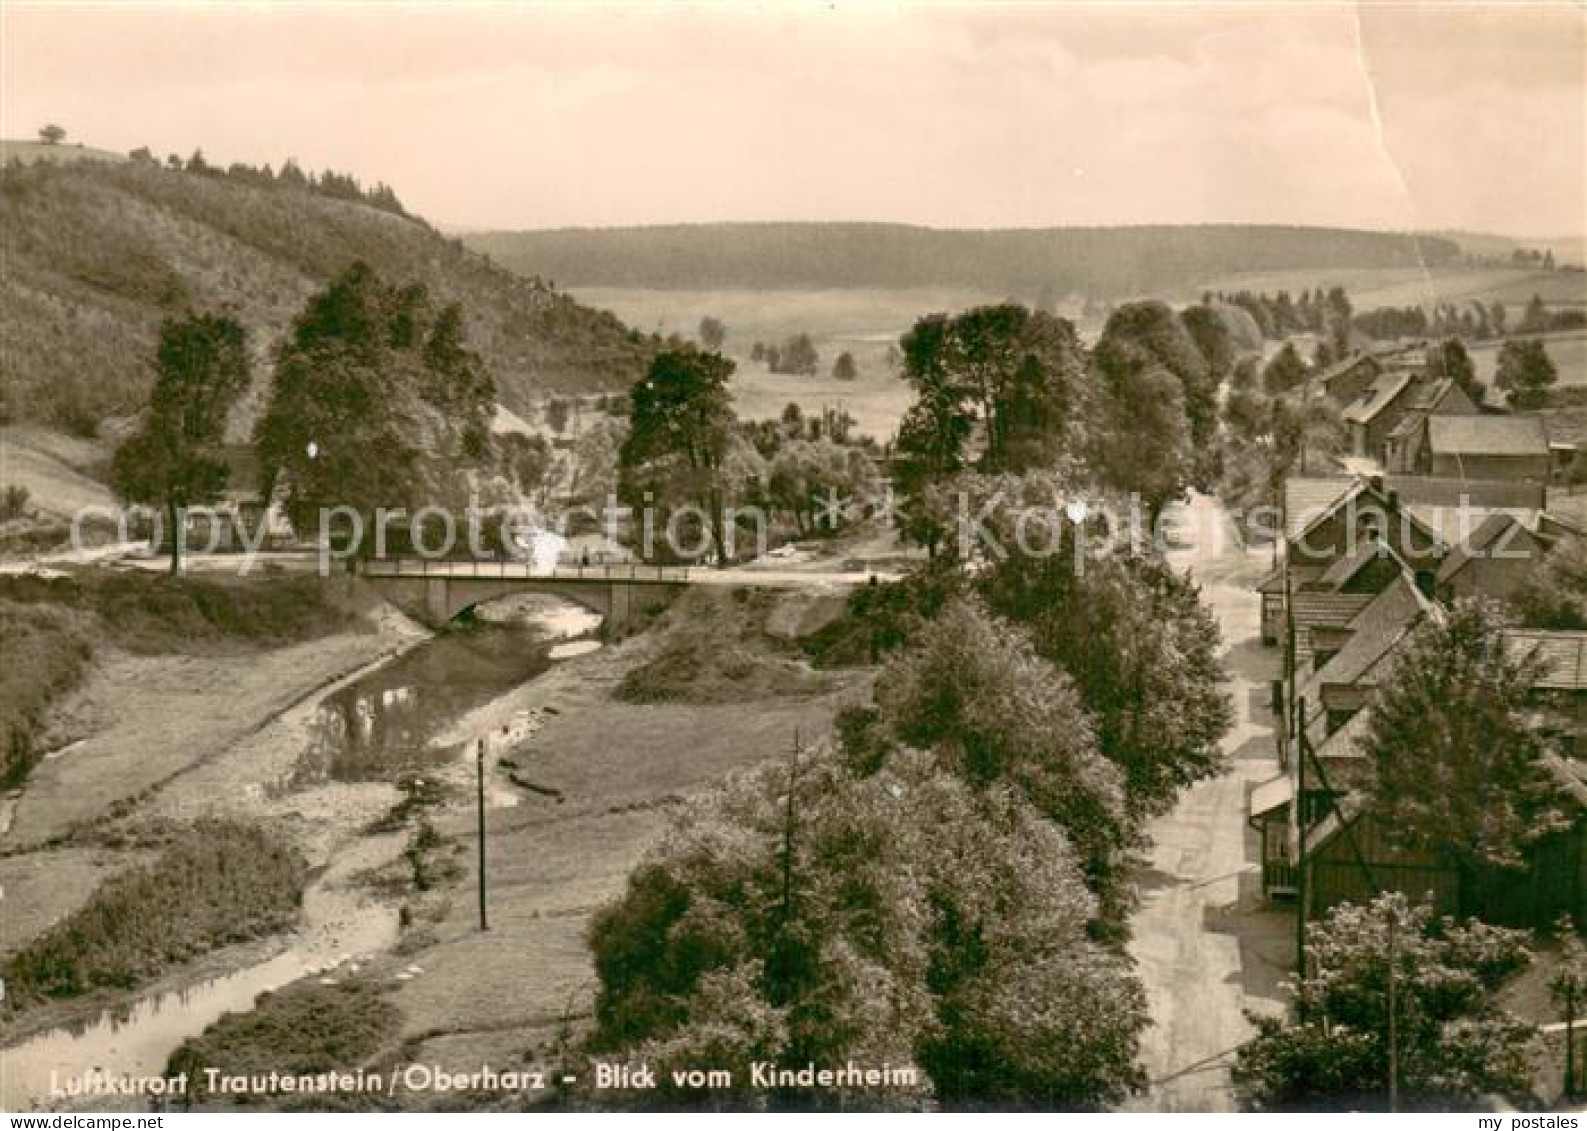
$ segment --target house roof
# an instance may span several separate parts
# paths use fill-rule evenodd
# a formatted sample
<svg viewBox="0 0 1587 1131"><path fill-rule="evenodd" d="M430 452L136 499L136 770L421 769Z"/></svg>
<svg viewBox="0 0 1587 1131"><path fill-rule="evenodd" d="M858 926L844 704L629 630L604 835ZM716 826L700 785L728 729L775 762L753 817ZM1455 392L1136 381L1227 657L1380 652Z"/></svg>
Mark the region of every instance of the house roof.
<svg viewBox="0 0 1587 1131"><path fill-rule="evenodd" d="M1278 777L1254 785L1250 790L1248 797L1248 817L1255 818L1285 807L1290 803L1294 793L1294 781L1290 775L1285 774Z"/></svg>
<svg viewBox="0 0 1587 1131"><path fill-rule="evenodd" d="M1295 621L1308 627L1328 627L1345 628L1374 599L1374 595L1320 591L1291 593L1290 605Z"/></svg>
<svg viewBox="0 0 1587 1131"><path fill-rule="evenodd" d="M1369 366L1376 372L1381 371L1382 365L1377 359L1367 354L1355 353L1336 362L1319 373L1313 379L1313 383L1326 388L1339 378L1349 375L1362 366Z"/></svg>
<svg viewBox="0 0 1587 1131"><path fill-rule="evenodd" d="M1370 732L1371 708L1363 708L1355 713L1346 723L1313 748L1316 757L1332 761L1356 759L1367 757L1366 740Z"/></svg>
<svg viewBox="0 0 1587 1131"><path fill-rule="evenodd" d="M1489 512L1471 533L1469 537L1451 539L1452 550L1441 564L1436 576L1439 582L1444 582L1455 576L1471 562L1485 556L1488 551L1505 538L1500 548L1506 553L1514 553L1524 545L1538 550L1538 541L1522 518L1507 512Z"/></svg>
<svg viewBox="0 0 1587 1131"><path fill-rule="evenodd" d="M1525 456L1546 455L1548 451L1547 429L1543 418L1535 416L1500 416L1494 415L1460 416L1433 416L1428 421L1430 449L1435 453L1474 456Z"/></svg>
<svg viewBox="0 0 1587 1131"><path fill-rule="evenodd" d="M1349 624L1352 635L1340 650L1316 675L1319 685L1355 685L1363 681L1382 659L1406 637L1429 607L1429 602L1403 572L1398 578L1370 601Z"/></svg>
<svg viewBox="0 0 1587 1131"><path fill-rule="evenodd" d="M1379 375L1361 396L1344 410L1342 417L1348 423L1367 423L1374 419L1385 409L1395 402L1415 378L1414 372L1407 370L1393 370Z"/></svg>
<svg viewBox="0 0 1587 1131"><path fill-rule="evenodd" d="M1515 509L1541 509L1545 502L1545 486L1539 482L1426 476L1391 475L1384 478L1385 489L1394 494L1405 504L1427 506L1461 506Z"/></svg>
<svg viewBox="0 0 1587 1131"><path fill-rule="evenodd" d="M1348 497L1363 487L1362 481L1354 477L1335 476L1331 477L1291 477L1285 480L1284 495L1286 536L1291 538L1302 532L1317 519L1332 511Z"/></svg>
<svg viewBox="0 0 1587 1131"><path fill-rule="evenodd" d="M1507 652L1514 660L1531 654L1543 663L1543 672L1533 686L1545 690L1587 691L1587 631L1556 631L1532 629L1511 629L1504 632L1504 644Z"/></svg>
<svg viewBox="0 0 1587 1131"><path fill-rule="evenodd" d="M1337 559L1328 566L1319 579L1320 585L1332 590L1339 590L1370 563L1391 553L1386 545L1370 539L1366 539L1357 544L1352 551Z"/></svg>

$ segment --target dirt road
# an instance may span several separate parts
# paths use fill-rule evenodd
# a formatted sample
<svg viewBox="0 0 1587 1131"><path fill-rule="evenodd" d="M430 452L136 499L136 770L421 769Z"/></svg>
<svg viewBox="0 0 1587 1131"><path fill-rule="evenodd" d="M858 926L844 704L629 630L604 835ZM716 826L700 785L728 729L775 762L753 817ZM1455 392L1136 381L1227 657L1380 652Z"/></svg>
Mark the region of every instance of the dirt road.
<svg viewBox="0 0 1587 1131"><path fill-rule="evenodd" d="M1293 952L1291 917L1262 907L1255 836L1244 822L1247 786L1277 775L1267 682L1277 674L1277 653L1259 644L1258 599L1251 586L1268 567L1267 552L1240 548L1216 502L1196 495L1180 515L1189 547L1171 554L1175 564L1191 570L1221 627L1226 687L1234 702L1235 722L1223 745L1232 762L1228 773L1187 790L1174 810L1148 827L1153 843L1149 870L1141 878L1141 906L1132 921L1132 951L1148 994L1152 1024L1143 1041L1143 1061L1153 1086L1137 1106L1151 1110L1233 1110L1228 1071L1231 1051L1251 1034L1245 1011L1279 1011Z"/></svg>

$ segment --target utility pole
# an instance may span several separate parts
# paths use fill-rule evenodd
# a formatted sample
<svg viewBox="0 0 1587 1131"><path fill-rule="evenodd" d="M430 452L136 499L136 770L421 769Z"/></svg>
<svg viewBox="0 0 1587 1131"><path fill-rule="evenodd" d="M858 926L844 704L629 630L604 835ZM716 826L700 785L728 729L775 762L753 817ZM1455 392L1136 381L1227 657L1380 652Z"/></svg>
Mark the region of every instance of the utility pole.
<svg viewBox="0 0 1587 1131"><path fill-rule="evenodd" d="M1305 1024L1307 1013L1307 991L1305 985L1307 970L1307 926L1309 894L1307 854L1306 773L1305 726L1304 719L1305 701L1303 697L1297 702L1300 715L1293 752L1296 762L1296 785L1293 806L1297 827L1296 854L1297 913L1296 918L1296 956L1298 981L1302 989L1297 999L1297 1016L1301 1023Z"/></svg>
<svg viewBox="0 0 1587 1131"><path fill-rule="evenodd" d="M1398 1112L1399 1083L1397 1036L1397 912L1391 902L1388 907L1387 1025L1389 1112L1394 1113Z"/></svg>
<svg viewBox="0 0 1587 1131"><path fill-rule="evenodd" d="M792 919L792 866L795 811L795 793L797 785L798 761L800 754L800 742L799 729L795 728L786 804L783 851L782 900L783 921L785 925Z"/></svg>
<svg viewBox="0 0 1587 1131"><path fill-rule="evenodd" d="M485 791L485 737L477 739L476 775L477 781L478 901L479 930L488 932L487 905Z"/></svg>

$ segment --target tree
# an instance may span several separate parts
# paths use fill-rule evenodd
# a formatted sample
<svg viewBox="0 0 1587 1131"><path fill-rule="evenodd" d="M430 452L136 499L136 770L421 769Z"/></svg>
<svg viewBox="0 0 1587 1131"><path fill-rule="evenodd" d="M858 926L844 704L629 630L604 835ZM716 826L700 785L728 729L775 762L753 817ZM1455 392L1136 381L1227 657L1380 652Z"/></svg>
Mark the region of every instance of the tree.
<svg viewBox="0 0 1587 1131"><path fill-rule="evenodd" d="M1184 324L1164 302L1135 302L1122 305L1110 315L1093 355L1096 363L1115 390L1129 384L1129 379L1155 367L1169 372L1181 385L1179 400L1187 422L1193 463L1192 478L1196 483L1210 483L1215 474L1218 388L1219 377Z"/></svg>
<svg viewBox="0 0 1587 1131"><path fill-rule="evenodd" d="M1549 326L1549 313L1545 304L1540 295L1534 294L1525 306L1521 322L1518 328L1519 332L1524 334L1545 332Z"/></svg>
<svg viewBox="0 0 1587 1131"><path fill-rule="evenodd" d="M39 139L46 145L59 145L65 138L68 132L62 127L55 124L48 124L38 130Z"/></svg>
<svg viewBox="0 0 1587 1131"><path fill-rule="evenodd" d="M354 263L309 300L277 354L271 398L255 427L255 444L269 483L285 475L287 514L298 531L312 530L330 508L349 507L367 519L380 508L413 508L462 497L467 488L456 462L479 444L468 439L493 412L493 387L479 360L462 345L461 312L434 312L423 285L388 286L366 264Z"/></svg>
<svg viewBox="0 0 1587 1131"><path fill-rule="evenodd" d="M974 786L920 751L899 751L875 773L855 773L831 750L823 749L731 779L721 791L682 810L658 847L633 875L624 898L598 915L590 933L597 974L595 1055L627 1054L658 1066L665 1106L767 1103L799 1108L935 1101L943 1107L1095 1108L1117 1102L1142 1081L1134 1056L1145 1020L1142 995L1123 957L1087 938L1093 906L1063 833L1008 788ZM669 1078L673 1068L727 1067L740 1087L756 1060L784 1066L914 1064L926 1074L917 1092L780 1088L772 1094L681 1090Z"/></svg>
<svg viewBox="0 0 1587 1131"><path fill-rule="evenodd" d="M1517 408L1532 409L1542 407L1546 402L1547 391L1557 381L1557 370L1540 338L1513 338L1505 341L1500 349L1495 380L1498 387L1505 392L1510 403Z"/></svg>
<svg viewBox="0 0 1587 1131"><path fill-rule="evenodd" d="M1264 366L1262 376L1263 386L1270 395L1288 394L1307 380L1308 368L1291 342L1286 342Z"/></svg>
<svg viewBox="0 0 1587 1131"><path fill-rule="evenodd" d="M1477 404L1482 404L1484 393L1482 385L1477 379L1474 365L1464 344L1459 338L1449 338L1429 348L1427 354L1427 372L1432 379L1450 379Z"/></svg>
<svg viewBox="0 0 1587 1131"><path fill-rule="evenodd" d="M726 326L721 320L713 316L706 316L701 319L698 330L698 335L701 345L709 351L718 352L724 343L726 336Z"/></svg>
<svg viewBox="0 0 1587 1131"><path fill-rule="evenodd" d="M1296 990L1306 1006L1304 1023L1253 1015L1258 1034L1238 1050L1232 1078L1247 1104L1260 1110L1385 1110L1388 1105L1390 1057L1389 977L1392 953L1396 1083L1403 1106L1416 1110L1468 1110L1488 1094L1524 1097L1530 1080L1529 1048L1536 1031L1500 1010L1494 994L1504 980L1530 962L1524 934L1472 921L1464 925L1434 919L1428 906L1410 906L1402 895L1390 892L1363 906L1342 904L1311 929L1308 972Z"/></svg>
<svg viewBox="0 0 1587 1131"><path fill-rule="evenodd" d="M842 380L854 380L857 376L857 368L853 353L844 350L835 361L832 372L834 378Z"/></svg>
<svg viewBox="0 0 1587 1131"><path fill-rule="evenodd" d="M1168 811L1183 787L1221 772L1226 763L1220 744L1233 719L1217 654L1220 632L1188 579L1155 558L1116 555L1085 560L1077 567L1072 554L1011 555L983 574L982 589L993 610L1028 628L1037 654L1070 674L1093 723L1099 751L1123 772L1128 813L1136 820Z"/></svg>
<svg viewBox="0 0 1587 1131"><path fill-rule="evenodd" d="M1570 1097L1577 1094L1576 1079L1579 1073L1575 1059L1576 1044L1574 1030L1580 1007L1587 1002L1587 950L1570 915L1561 915L1555 923L1555 932L1560 944L1559 960L1549 986L1551 998L1560 1009L1565 1027L1564 1095Z"/></svg>
<svg viewBox="0 0 1587 1131"><path fill-rule="evenodd" d="M1235 360L1235 345L1233 337L1221 311L1212 305L1204 304L1189 307L1181 313L1181 320L1207 364L1213 381L1220 381L1230 373Z"/></svg>
<svg viewBox="0 0 1587 1131"><path fill-rule="evenodd" d="M1325 327L1333 346L1335 356L1342 357L1349 353L1351 348L1352 306L1343 287L1335 286L1328 291L1324 304L1324 319Z"/></svg>
<svg viewBox="0 0 1587 1131"><path fill-rule="evenodd" d="M1504 304L1498 300L1494 300L1490 305L1489 312L1490 322L1495 335L1502 337L1506 333L1507 310Z"/></svg>
<svg viewBox="0 0 1587 1131"><path fill-rule="evenodd" d="M423 361L421 395L427 402L449 417L461 436L461 454L477 461L488 452L496 395L495 384L481 357L467 346L462 308L452 303L440 308L423 339Z"/></svg>
<svg viewBox="0 0 1587 1131"><path fill-rule="evenodd" d="M767 349L768 366L773 372L792 375L813 376L818 370L820 358L809 334L801 332L787 339L781 348Z"/></svg>
<svg viewBox="0 0 1587 1131"><path fill-rule="evenodd" d="M1195 456L1184 405L1183 384L1169 371L1161 367L1126 369L1110 382L1107 406L1094 441L1097 452L1095 466L1104 484L1124 494L1136 496L1145 507L1148 527L1155 528L1162 511L1182 497L1193 481Z"/></svg>
<svg viewBox="0 0 1587 1131"><path fill-rule="evenodd" d="M543 494L553 460L553 452L543 435L508 432L498 438L497 445L501 467L516 485L521 495L534 498Z"/></svg>
<svg viewBox="0 0 1587 1131"><path fill-rule="evenodd" d="M726 468L735 420L726 383L736 367L731 360L687 346L657 354L646 377L631 388L630 431L621 448L619 463L630 494L650 489L656 497L677 504L689 503L701 507L706 515L706 532L719 565L726 566L729 554L725 528Z"/></svg>
<svg viewBox="0 0 1587 1131"><path fill-rule="evenodd" d="M1543 629L1572 631L1587 630L1587 538L1566 537L1559 540L1539 568L1530 571L1512 599L1526 625Z"/></svg>
<svg viewBox="0 0 1587 1131"><path fill-rule="evenodd" d="M567 400L554 396L545 403L544 412L547 425L555 435L560 435L565 431L570 419L571 405Z"/></svg>
<svg viewBox="0 0 1587 1131"><path fill-rule="evenodd" d="M1400 652L1373 699L1364 747L1373 767L1371 790L1375 817L1393 840L1448 860L1460 876L1459 906L1469 915L1470 884L1481 869L1519 867L1526 846L1567 825L1555 782L1543 761L1546 747L1530 718L1529 699L1541 662L1532 657L1513 658L1506 650L1497 609L1479 601L1458 602L1445 618L1427 618Z"/></svg>
<svg viewBox="0 0 1587 1131"><path fill-rule="evenodd" d="M1110 909L1119 894L1117 872L1130 835L1121 772L1097 750L1090 721L1069 677L1037 654L1025 630L988 612L980 603L957 599L919 629L909 647L891 657L876 683L875 696L881 728L896 742L937 753L957 776L981 788L998 782L1013 789L1061 827L1077 849L1089 881Z"/></svg>
<svg viewBox="0 0 1587 1131"><path fill-rule="evenodd" d="M180 572L186 508L215 502L227 486L228 468L221 455L228 412L250 382L246 333L231 316L203 314L166 320L161 329L156 358L156 379L147 412L138 430L117 449L112 460L111 480L118 493L127 501L164 507L169 525L172 575Z"/></svg>

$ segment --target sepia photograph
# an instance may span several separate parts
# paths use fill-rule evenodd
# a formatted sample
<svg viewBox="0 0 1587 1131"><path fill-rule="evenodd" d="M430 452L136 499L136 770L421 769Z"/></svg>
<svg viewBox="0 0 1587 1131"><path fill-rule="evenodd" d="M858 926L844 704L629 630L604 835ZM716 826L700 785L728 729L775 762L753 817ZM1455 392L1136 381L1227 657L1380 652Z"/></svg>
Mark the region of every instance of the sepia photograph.
<svg viewBox="0 0 1587 1131"><path fill-rule="evenodd" d="M1587 1109L1587 6L1558 2L1183 0L679 0L0 0L0 1104L8 1128L117 1131L268 1118L737 1114L1070 1113L1084 1121L1372 1112L1476 1131L1581 1130Z"/></svg>

